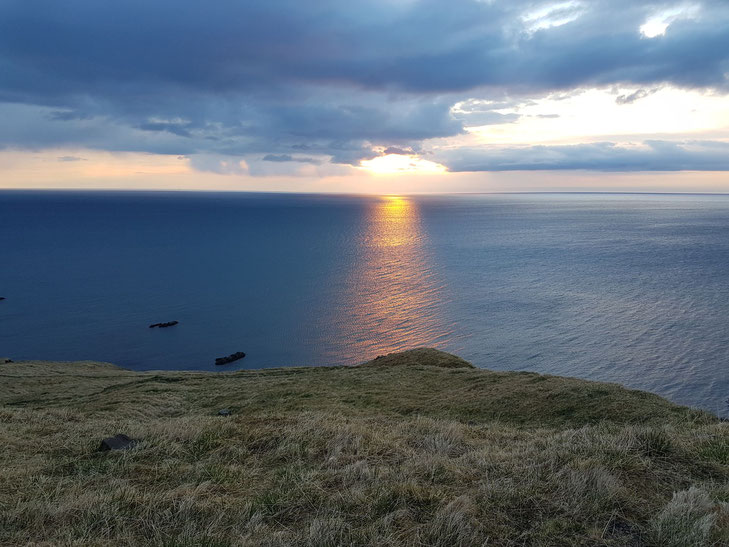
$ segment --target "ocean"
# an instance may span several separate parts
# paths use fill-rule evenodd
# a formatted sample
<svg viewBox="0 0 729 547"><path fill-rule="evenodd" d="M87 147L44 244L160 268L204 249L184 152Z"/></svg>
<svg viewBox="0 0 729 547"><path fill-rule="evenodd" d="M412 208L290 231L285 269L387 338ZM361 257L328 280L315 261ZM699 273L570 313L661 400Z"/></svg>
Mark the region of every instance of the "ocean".
<svg viewBox="0 0 729 547"><path fill-rule="evenodd" d="M576 194L513 194L381 197L231 193L37 192L1 191L0 200L0 318L0 355L16 359L109 361L130 369L229 370L282 366L355 364L389 352L428 345L458 354L478 366L496 370L524 370L613 382L657 393L674 401L726 415L729 387L729 195ZM226 367L215 367L214 359L241 350L248 356ZM180 323L167 329L147 328L151 323L173 321Z"/></svg>

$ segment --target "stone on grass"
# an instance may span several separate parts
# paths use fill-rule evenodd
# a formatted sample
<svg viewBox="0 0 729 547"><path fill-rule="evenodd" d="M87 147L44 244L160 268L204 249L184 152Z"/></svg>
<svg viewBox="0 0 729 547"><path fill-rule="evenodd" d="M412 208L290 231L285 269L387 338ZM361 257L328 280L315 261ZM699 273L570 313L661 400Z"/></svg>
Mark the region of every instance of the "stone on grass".
<svg viewBox="0 0 729 547"><path fill-rule="evenodd" d="M101 451L120 450L129 449L133 447L137 444L136 440L132 439L124 434L117 434L117 435L103 439L98 450Z"/></svg>
<svg viewBox="0 0 729 547"><path fill-rule="evenodd" d="M232 414L230 410L228 409L222 409L218 411L218 415L221 416L229 416Z"/></svg>

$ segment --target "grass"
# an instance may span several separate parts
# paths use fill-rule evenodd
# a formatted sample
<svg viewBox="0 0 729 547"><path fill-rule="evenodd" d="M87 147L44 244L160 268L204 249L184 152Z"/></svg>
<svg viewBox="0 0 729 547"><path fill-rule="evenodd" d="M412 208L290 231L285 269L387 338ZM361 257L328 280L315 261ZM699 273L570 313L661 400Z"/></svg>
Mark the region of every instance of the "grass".
<svg viewBox="0 0 729 547"><path fill-rule="evenodd" d="M98 363L19 362L0 366L0 544L95 545L442 545L729 545L729 436L727 424L708 414L672 404L657 396L612 385L526 373L502 373L476 369L457 357L433 350L420 349L378 359L357 367L271 369L230 373L133 372ZM122 432L141 441L133 450L97 453L101 438ZM223 407L233 411L230 417L216 416Z"/></svg>

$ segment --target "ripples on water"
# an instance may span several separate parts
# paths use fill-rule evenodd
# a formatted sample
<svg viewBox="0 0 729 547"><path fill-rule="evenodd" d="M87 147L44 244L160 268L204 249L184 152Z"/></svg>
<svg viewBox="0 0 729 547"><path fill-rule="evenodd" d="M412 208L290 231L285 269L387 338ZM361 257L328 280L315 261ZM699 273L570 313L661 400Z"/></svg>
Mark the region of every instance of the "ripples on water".
<svg viewBox="0 0 729 547"><path fill-rule="evenodd" d="M459 354L486 368L531 370L617 382L660 393L680 402L724 413L729 389L726 371L729 355L729 198L723 196L633 195L530 195L360 198L352 197L232 194L117 194L1 192L0 197L0 241L4 266L0 271L0 294L9 298L0 303L0 354L21 358L108 360L131 368L214 369L213 358L240 350L249 354L240 366L250 368L278 365L352 363L413 346L432 345ZM161 331L146 328L150 322L180 320L179 326Z"/></svg>
<svg viewBox="0 0 729 547"><path fill-rule="evenodd" d="M427 250L426 239L417 207L413 200L395 196L389 196L371 204L367 209L365 221L357 242L361 252L348 275L347 292L342 300L344 305L332 321L340 326L336 339L347 341L345 355L339 355L343 362L356 362L364 357L425 345L447 345L452 330L443 318L443 285L433 267L434 260Z"/></svg>

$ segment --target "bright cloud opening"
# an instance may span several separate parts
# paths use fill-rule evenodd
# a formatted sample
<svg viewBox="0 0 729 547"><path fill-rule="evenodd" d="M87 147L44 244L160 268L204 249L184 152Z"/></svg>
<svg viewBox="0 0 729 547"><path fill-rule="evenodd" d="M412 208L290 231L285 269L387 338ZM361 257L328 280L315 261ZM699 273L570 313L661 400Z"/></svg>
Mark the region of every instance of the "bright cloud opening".
<svg viewBox="0 0 729 547"><path fill-rule="evenodd" d="M669 23L664 20L660 19L652 19L644 23L640 28L640 32L647 38L653 38L662 35L664 35L669 25Z"/></svg>
<svg viewBox="0 0 729 547"><path fill-rule="evenodd" d="M653 38L664 35L670 24L679 19L692 19L696 17L699 11L700 7L694 4L684 4L661 12L648 19L644 24L640 26L640 31L643 36L647 38Z"/></svg>
<svg viewBox="0 0 729 547"><path fill-rule="evenodd" d="M527 28L527 32L532 33L544 29L561 26L576 20L581 14L581 2L574 0L570 0L564 2L550 3L522 16L522 21Z"/></svg>
<svg viewBox="0 0 729 547"><path fill-rule="evenodd" d="M446 167L438 163L423 159L416 155L390 154L367 160L361 160L360 167L374 174L388 174L407 173L432 174L443 173L446 171Z"/></svg>
<svg viewBox="0 0 729 547"><path fill-rule="evenodd" d="M703 93L698 91L665 87L658 89L643 90L634 88L591 89L576 93L566 98L559 96L530 100L504 111L520 117L516 120L506 123L467 127L468 133L482 142L509 144L540 143L565 144L577 142L589 142L599 139L619 140L626 136L653 138L658 136L675 135L710 140L724 137L726 129L729 125L729 101L725 95Z"/></svg>

